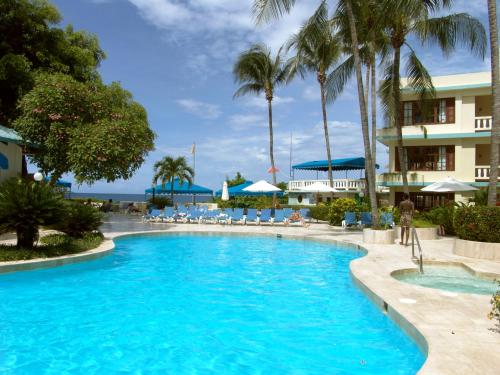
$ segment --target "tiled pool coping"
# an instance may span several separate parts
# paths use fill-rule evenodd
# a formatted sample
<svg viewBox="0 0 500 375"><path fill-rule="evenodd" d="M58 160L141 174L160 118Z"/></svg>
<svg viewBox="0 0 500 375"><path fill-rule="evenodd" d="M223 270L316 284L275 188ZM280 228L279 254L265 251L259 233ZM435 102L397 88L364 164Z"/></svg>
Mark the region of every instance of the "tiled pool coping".
<svg viewBox="0 0 500 375"><path fill-rule="evenodd" d="M488 296L484 296L461 293L449 296L441 291L403 283L392 278L391 273L398 270L416 268L409 255L409 249L396 245L366 245L361 243L362 237L360 233L340 233L331 231L327 228L313 225L309 228L274 226L236 226L173 224L156 226L163 229L156 230L155 225L145 229L113 232L111 227L105 234L108 239L96 249L78 254L50 259L0 263L0 272L10 272L25 269L43 268L93 259L109 254L114 247L113 238L129 235L167 233L180 234L269 235L280 235L287 238L330 242L365 250L368 254L351 262L351 273L355 282L376 305L387 314L408 334L415 340L427 358L418 374L496 374L500 364L498 349L500 345L500 332L493 331L494 324L486 318L490 305ZM425 262L440 262L459 263L479 274L500 275L500 263L466 259L452 254L452 240L424 241Z"/></svg>

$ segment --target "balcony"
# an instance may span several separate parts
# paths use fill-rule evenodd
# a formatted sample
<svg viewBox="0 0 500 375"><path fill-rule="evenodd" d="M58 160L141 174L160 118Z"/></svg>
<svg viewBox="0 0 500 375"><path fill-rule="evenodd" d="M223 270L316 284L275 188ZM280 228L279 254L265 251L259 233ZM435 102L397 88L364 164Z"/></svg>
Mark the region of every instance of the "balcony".
<svg viewBox="0 0 500 375"><path fill-rule="evenodd" d="M333 179L333 187L341 192L359 192L365 189L365 181L360 179ZM325 185L325 186L329 186L329 180L293 180L288 182L288 190L293 192L294 191L301 191L306 187L318 182Z"/></svg>
<svg viewBox="0 0 500 375"><path fill-rule="evenodd" d="M377 184L380 186L402 186L403 182L401 173L396 172L394 173L383 173L377 176ZM412 172L408 172L407 176L409 185L412 186L424 186L424 175L422 174Z"/></svg>
<svg viewBox="0 0 500 375"><path fill-rule="evenodd" d="M474 127L476 132L489 131L491 131L492 121L492 116L476 116L475 119L475 125Z"/></svg>
<svg viewBox="0 0 500 375"><path fill-rule="evenodd" d="M490 176L490 166L476 166L475 169L475 180L478 181L488 181ZM499 178L500 180L500 175Z"/></svg>

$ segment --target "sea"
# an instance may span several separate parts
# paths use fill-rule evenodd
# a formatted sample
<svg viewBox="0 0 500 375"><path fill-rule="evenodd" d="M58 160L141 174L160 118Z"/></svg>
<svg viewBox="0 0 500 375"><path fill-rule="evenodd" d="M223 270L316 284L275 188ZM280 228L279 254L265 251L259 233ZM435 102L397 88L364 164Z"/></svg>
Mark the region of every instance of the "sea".
<svg viewBox="0 0 500 375"><path fill-rule="evenodd" d="M100 200L107 200L111 199L115 202L123 201L132 202L145 202L152 197L149 195L147 196L143 194L126 194L104 193L91 193L71 192L70 194L66 194L68 198L82 198L86 199L88 198ZM174 204L185 203L193 203L193 195L174 195ZM199 203L203 202L207 202L212 199L212 195L196 195L195 201Z"/></svg>

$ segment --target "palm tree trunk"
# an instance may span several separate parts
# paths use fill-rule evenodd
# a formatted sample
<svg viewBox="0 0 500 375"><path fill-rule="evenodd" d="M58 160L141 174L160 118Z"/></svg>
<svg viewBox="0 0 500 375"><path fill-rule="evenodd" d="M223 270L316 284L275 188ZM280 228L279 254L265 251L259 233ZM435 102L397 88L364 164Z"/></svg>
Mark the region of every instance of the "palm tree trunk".
<svg viewBox="0 0 500 375"><path fill-rule="evenodd" d="M376 148L377 142L376 138L377 126L376 115L377 117L377 110L376 108L377 104L376 81L375 55L373 53L371 60L370 69L371 67L371 116L372 144L371 142L372 162L376 171Z"/></svg>
<svg viewBox="0 0 500 375"><path fill-rule="evenodd" d="M273 185L277 185L276 175L276 171L274 157L273 133L272 114L272 99L268 99L268 111L269 133L269 147L270 157L271 167L272 173ZM273 207L276 207L276 193L274 193L273 196Z"/></svg>
<svg viewBox="0 0 500 375"><path fill-rule="evenodd" d="M490 154L490 175L488 197L488 206L496 206L499 160L500 136L500 90L499 67L499 57L498 34L496 7L496 0L488 0L489 29L490 33L491 62L492 78L492 93L493 109Z"/></svg>
<svg viewBox="0 0 500 375"><path fill-rule="evenodd" d="M172 206L176 206L174 204L174 183L175 179L173 176L171 179L171 187L170 192L171 202Z"/></svg>
<svg viewBox="0 0 500 375"><path fill-rule="evenodd" d="M368 182L369 195L372 213L372 218L374 226L378 226L378 212L375 179L375 171L371 156L371 151L369 134L368 117L365 99L364 96L362 72L358 46L358 40L354 16L352 8L351 0L346 0L345 3L349 22L352 44L352 50L355 63L358 91L358 96L361 118L361 122L365 154L365 170Z"/></svg>
<svg viewBox="0 0 500 375"><path fill-rule="evenodd" d="M400 168L402 177L404 193L409 194L409 189L407 175L407 167L406 154L403 147L402 127L400 115L401 100L400 81L400 76L399 72L400 68L400 47L394 47L394 55L392 76L393 82L394 112L394 125L396 129L397 143L398 154L400 163Z"/></svg>
<svg viewBox="0 0 500 375"><path fill-rule="evenodd" d="M327 153L328 169L328 178L330 187L334 187L333 186L332 161L329 134L327 115L326 108L326 97L324 87L324 80L320 80L321 101L322 105L322 111L324 131L326 148Z"/></svg>

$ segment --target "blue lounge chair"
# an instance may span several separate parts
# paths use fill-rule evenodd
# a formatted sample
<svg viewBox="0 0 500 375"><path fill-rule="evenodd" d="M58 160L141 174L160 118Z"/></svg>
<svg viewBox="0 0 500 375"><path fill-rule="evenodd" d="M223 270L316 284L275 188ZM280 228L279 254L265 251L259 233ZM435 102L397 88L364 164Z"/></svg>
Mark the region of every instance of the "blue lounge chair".
<svg viewBox="0 0 500 375"><path fill-rule="evenodd" d="M309 222L311 218L310 215L310 210L308 209L300 209L299 211L300 215L304 220L305 222Z"/></svg>
<svg viewBox="0 0 500 375"><path fill-rule="evenodd" d="M161 210L157 209L151 209L149 213L143 216L143 221L153 221L157 219L162 214Z"/></svg>
<svg viewBox="0 0 500 375"><path fill-rule="evenodd" d="M230 224L237 223L243 223L244 219L243 209L239 208L235 208L231 214L229 218L229 222Z"/></svg>
<svg viewBox="0 0 500 375"><path fill-rule="evenodd" d="M207 210L203 215L201 220L204 222L216 223L218 219L219 213L220 215L220 210Z"/></svg>
<svg viewBox="0 0 500 375"><path fill-rule="evenodd" d="M380 224L383 226L390 226L391 228L394 227L395 223L394 222L394 217L392 212L384 212L386 213L382 213L380 217Z"/></svg>
<svg viewBox="0 0 500 375"><path fill-rule="evenodd" d="M248 209L248 211L246 215L245 214L244 224L246 224L249 222L253 222L257 223L258 222L257 211L256 209Z"/></svg>
<svg viewBox="0 0 500 375"><path fill-rule="evenodd" d="M258 224L269 222L271 222L271 210L269 209L264 209L263 211L262 209L260 216L258 220Z"/></svg>
<svg viewBox="0 0 500 375"><path fill-rule="evenodd" d="M357 220L356 219L356 213L354 212L345 212L344 216L344 220L342 222L342 227L345 228L349 226L353 226L353 225L357 226L359 224Z"/></svg>
<svg viewBox="0 0 500 375"><path fill-rule="evenodd" d="M275 213L274 217L271 222L274 226L275 223L286 223L287 219L285 216L285 211L283 210L275 210Z"/></svg>
<svg viewBox="0 0 500 375"><path fill-rule="evenodd" d="M173 207L165 207L159 218L162 222L165 221L169 222L174 221L175 221L175 212Z"/></svg>
<svg viewBox="0 0 500 375"><path fill-rule="evenodd" d="M282 209L284 214L285 218L289 218L292 213L293 213L293 209L291 208L284 208Z"/></svg>
<svg viewBox="0 0 500 375"><path fill-rule="evenodd" d="M360 222L362 226L371 226L372 224L372 216L370 212L361 212L361 218Z"/></svg>

